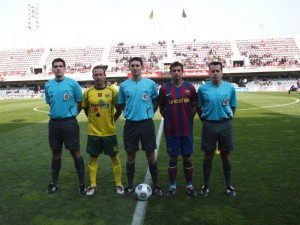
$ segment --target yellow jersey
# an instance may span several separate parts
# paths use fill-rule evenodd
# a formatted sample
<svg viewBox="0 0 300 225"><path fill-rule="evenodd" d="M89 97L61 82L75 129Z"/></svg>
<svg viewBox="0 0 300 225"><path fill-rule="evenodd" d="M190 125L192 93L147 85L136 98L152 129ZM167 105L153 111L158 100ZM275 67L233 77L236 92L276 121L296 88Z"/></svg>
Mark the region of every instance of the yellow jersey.
<svg viewBox="0 0 300 225"><path fill-rule="evenodd" d="M114 118L115 108L115 104L117 104L118 92L115 88L108 86L104 87L106 88L100 89L96 89L94 86L86 90L83 95L82 108L88 109L88 134L95 136L108 136L115 135L116 133Z"/></svg>

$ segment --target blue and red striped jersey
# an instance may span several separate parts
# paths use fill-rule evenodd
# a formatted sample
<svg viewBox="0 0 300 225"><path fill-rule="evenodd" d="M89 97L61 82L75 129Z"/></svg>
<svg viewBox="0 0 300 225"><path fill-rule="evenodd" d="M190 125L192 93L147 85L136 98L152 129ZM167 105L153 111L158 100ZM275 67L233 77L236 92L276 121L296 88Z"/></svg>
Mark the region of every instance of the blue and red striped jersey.
<svg viewBox="0 0 300 225"><path fill-rule="evenodd" d="M194 86L188 82L183 81L182 85L178 87L174 85L170 82L168 82L160 88L159 95L159 104L160 108L164 109L165 113L164 120L164 131L166 136L180 137L192 135L193 131L193 118L192 103L197 101L197 96L196 91Z"/></svg>

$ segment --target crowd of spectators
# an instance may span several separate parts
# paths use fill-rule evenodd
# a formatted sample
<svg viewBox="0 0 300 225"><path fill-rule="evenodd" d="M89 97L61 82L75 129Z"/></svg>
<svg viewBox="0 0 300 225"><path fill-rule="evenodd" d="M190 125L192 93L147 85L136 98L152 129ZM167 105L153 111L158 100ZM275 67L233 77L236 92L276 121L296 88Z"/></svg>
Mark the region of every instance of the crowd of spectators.
<svg viewBox="0 0 300 225"><path fill-rule="evenodd" d="M128 63L131 58L135 56L141 57L144 61L145 71L164 70L163 62L170 58L178 60L184 64L184 69L206 69L209 62L214 61L221 61L225 69L229 67L266 66L299 66L299 63L300 51L294 39L288 38L283 39L249 40L237 40L236 43L239 54L245 59L245 63L241 64L232 62L231 59L234 55L232 43L225 41L216 41L198 42L194 40L190 42L176 43L173 39L169 46L164 40L149 44L126 44L122 42L109 47L109 54L108 59L110 72L129 72ZM86 73L90 71L93 64L101 62L103 57L104 47L88 47L84 48L65 48L59 49L53 48L46 50L43 48L18 50L0 51L0 79L7 75L23 75L36 73L33 67L39 64L43 54L48 54L45 64L48 69L43 69L43 73L51 73L51 67L50 62L53 57L59 57L66 58L67 64L67 73ZM169 58L168 54L173 54Z"/></svg>

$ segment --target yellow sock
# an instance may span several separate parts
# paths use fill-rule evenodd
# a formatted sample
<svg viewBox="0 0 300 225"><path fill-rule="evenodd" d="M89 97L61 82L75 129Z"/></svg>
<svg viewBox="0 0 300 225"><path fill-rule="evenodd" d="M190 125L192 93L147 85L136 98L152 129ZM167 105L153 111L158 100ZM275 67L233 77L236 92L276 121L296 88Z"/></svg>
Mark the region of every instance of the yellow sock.
<svg viewBox="0 0 300 225"><path fill-rule="evenodd" d="M112 166L115 180L116 186L119 186L123 183L121 182L122 170L121 163L118 155L117 155L113 157L111 157L112 162Z"/></svg>
<svg viewBox="0 0 300 225"><path fill-rule="evenodd" d="M88 164L89 170L89 175L91 186L91 187L95 187L97 186L96 181L98 166L98 162L97 158L91 157L90 156L89 162L89 166Z"/></svg>

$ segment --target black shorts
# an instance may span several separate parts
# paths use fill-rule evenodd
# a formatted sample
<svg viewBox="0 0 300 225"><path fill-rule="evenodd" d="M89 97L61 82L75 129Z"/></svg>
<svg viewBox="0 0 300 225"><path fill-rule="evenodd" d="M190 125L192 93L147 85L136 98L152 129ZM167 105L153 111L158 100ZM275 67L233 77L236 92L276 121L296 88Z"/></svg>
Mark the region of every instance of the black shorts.
<svg viewBox="0 0 300 225"><path fill-rule="evenodd" d="M204 120L203 122L202 133L202 150L205 151L214 151L218 148L220 151L229 151L233 150L234 146L233 145L233 136L232 121L230 120L226 120L219 122L212 122ZM218 142L218 147L217 145Z"/></svg>
<svg viewBox="0 0 300 225"><path fill-rule="evenodd" d="M52 119L52 117L49 121L48 128L48 137L50 148L53 150L57 150L62 149L62 146L64 142L64 144L66 149L67 149L71 151L79 150L80 149L79 128L78 122L75 116L70 118L62 119Z"/></svg>
<svg viewBox="0 0 300 225"><path fill-rule="evenodd" d="M131 152L138 151L139 149L139 141L141 142L142 150L147 151L152 151L156 149L157 147L156 143L155 128L154 123L152 119L147 119L149 120L137 121L132 121L126 120L124 128L123 136L125 151Z"/></svg>

